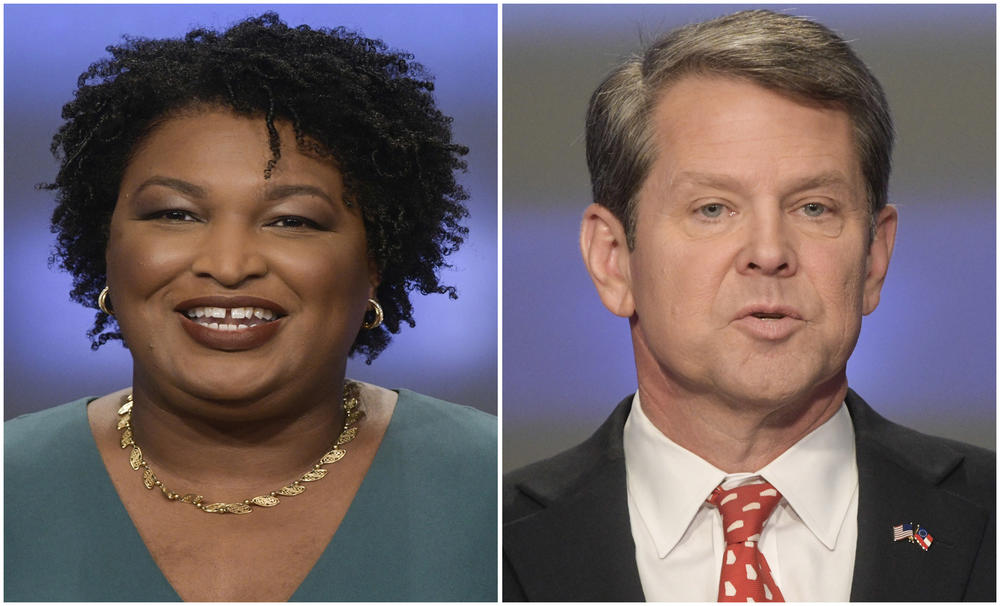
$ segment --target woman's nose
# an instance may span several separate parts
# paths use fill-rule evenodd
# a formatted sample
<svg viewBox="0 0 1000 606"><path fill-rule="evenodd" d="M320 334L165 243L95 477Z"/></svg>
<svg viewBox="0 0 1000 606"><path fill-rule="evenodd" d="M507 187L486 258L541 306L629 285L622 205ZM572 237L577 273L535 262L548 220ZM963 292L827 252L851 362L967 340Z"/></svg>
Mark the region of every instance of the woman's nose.
<svg viewBox="0 0 1000 606"><path fill-rule="evenodd" d="M232 220L211 222L197 246L191 270L200 277L209 277L225 287L236 287L249 279L261 277L267 273L267 264L261 251L258 235L254 228Z"/></svg>

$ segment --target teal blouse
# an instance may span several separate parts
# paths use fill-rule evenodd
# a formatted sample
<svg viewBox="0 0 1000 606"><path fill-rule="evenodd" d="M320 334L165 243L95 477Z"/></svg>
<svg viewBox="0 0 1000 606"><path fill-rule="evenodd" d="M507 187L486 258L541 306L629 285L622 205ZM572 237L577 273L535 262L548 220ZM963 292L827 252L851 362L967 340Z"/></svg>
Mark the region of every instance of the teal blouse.
<svg viewBox="0 0 1000 606"><path fill-rule="evenodd" d="M471 408L454 405L401 389L398 403L377 454L336 534L290 600L296 601L496 601L497 577L497 418ZM90 431L86 411L90 397L5 422L4 597L5 601L176 601L180 599L156 565L117 496Z"/></svg>

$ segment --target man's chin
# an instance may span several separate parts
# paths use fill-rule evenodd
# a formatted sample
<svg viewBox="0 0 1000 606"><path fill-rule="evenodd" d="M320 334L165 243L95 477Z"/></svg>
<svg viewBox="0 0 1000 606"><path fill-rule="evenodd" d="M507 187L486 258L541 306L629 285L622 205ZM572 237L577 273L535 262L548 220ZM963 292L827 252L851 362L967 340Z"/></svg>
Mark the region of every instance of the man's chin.
<svg viewBox="0 0 1000 606"><path fill-rule="evenodd" d="M717 384L715 393L729 402L731 406L742 410L755 409L763 411L774 411L780 409L800 409L813 406L822 406L839 392L846 391L846 377L839 380L823 379L811 373L795 373L793 369L787 369L788 372L771 374L761 373L740 377L729 376Z"/></svg>

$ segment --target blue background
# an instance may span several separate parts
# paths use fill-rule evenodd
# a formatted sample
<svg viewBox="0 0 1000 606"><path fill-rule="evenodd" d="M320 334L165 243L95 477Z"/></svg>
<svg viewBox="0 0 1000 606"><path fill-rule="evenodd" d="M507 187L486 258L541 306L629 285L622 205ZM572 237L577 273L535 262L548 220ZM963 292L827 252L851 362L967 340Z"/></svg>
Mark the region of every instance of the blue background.
<svg viewBox="0 0 1000 606"><path fill-rule="evenodd" d="M899 207L899 232L880 307L864 320L860 340L848 367L849 384L888 418L928 432L995 447L996 366L995 135L995 6L798 5L772 8L815 18L843 35L884 84L898 132L890 199ZM636 378L627 320L616 318L602 306L580 259L577 242L580 217L591 199L583 145L585 104L604 75L623 58L670 28L756 6L676 5L504 5L503 16L503 374L504 466L506 470L565 448L589 435L624 396L634 391Z"/></svg>
<svg viewBox="0 0 1000 606"><path fill-rule="evenodd" d="M460 298L453 302L444 295L414 296L416 329L405 327L371 367L356 359L349 363L348 375L392 388L405 387L495 413L497 405L497 7L492 5L369 5L9 5L4 7L5 93L4 97L5 377L5 418L88 395L100 395L131 384L131 358L118 341L91 352L85 333L92 323L94 312L69 301L70 276L46 267L54 240L47 227L54 204L53 193L34 190L35 184L53 179L58 165L47 149L60 122L61 106L71 98L78 75L105 54L105 46L119 43L123 34L148 37L179 37L196 26L223 27L273 8L287 24L332 27L341 25L410 52L436 77L436 97L440 110L454 118L454 137L470 148L469 171L459 178L470 194L469 238L463 248L449 259L454 267L444 273L444 282L458 286Z"/></svg>

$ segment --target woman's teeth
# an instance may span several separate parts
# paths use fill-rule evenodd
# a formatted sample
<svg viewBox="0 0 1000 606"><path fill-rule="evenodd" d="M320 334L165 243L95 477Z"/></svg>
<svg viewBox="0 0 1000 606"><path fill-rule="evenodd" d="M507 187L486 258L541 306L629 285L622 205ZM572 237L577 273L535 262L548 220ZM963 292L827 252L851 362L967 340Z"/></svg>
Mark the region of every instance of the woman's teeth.
<svg viewBox="0 0 1000 606"><path fill-rule="evenodd" d="M277 316L274 312L265 308L247 307L226 308L205 306L190 309L185 312L186 316L200 324L214 330L227 331L244 330L256 325L273 320Z"/></svg>

